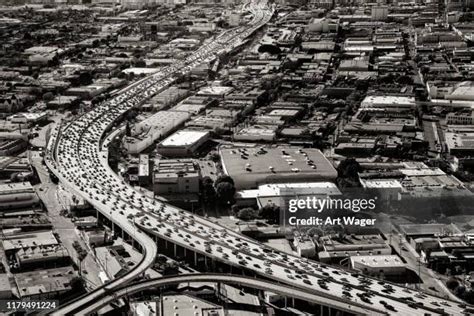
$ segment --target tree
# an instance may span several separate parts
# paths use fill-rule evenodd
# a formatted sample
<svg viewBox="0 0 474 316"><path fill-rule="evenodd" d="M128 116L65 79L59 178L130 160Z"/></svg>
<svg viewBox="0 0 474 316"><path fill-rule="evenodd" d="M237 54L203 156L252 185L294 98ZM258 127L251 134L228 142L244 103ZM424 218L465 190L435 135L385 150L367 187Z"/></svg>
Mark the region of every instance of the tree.
<svg viewBox="0 0 474 316"><path fill-rule="evenodd" d="M252 208L244 208L240 210L239 211L237 214L237 218L241 219L246 221L251 220L258 218L258 211L257 211Z"/></svg>
<svg viewBox="0 0 474 316"><path fill-rule="evenodd" d="M358 184L358 180L359 178L358 174L361 170L360 164L353 158L348 158L342 161L341 161L337 169L338 175L337 183L342 187L351 186Z"/></svg>
<svg viewBox="0 0 474 316"><path fill-rule="evenodd" d="M461 285L457 286L454 290L454 294L459 297L462 297L466 291L466 287L464 285Z"/></svg>
<svg viewBox="0 0 474 316"><path fill-rule="evenodd" d="M474 303L474 290L471 288L470 290L466 291L464 295L464 299L467 303L472 304Z"/></svg>
<svg viewBox="0 0 474 316"><path fill-rule="evenodd" d="M78 81L80 85L87 85L93 82L93 77L91 73L89 72L83 72L79 74Z"/></svg>
<svg viewBox="0 0 474 316"><path fill-rule="evenodd" d="M47 93L43 94L43 101L48 102L54 99L54 96L52 92L45 92Z"/></svg>
<svg viewBox="0 0 474 316"><path fill-rule="evenodd" d="M279 224L280 220L280 207L274 204L267 204L259 210L259 215L260 217L265 219L271 224Z"/></svg>
<svg viewBox="0 0 474 316"><path fill-rule="evenodd" d="M211 204L215 202L216 192L215 187L214 189L214 184L213 180L209 177L204 177L202 180L202 194L204 203Z"/></svg>
<svg viewBox="0 0 474 316"><path fill-rule="evenodd" d="M116 169L118 165L119 161L119 157L121 157L121 143L119 139L113 139L109 145L109 151L108 160L109 164L112 169Z"/></svg>
<svg viewBox="0 0 474 316"><path fill-rule="evenodd" d="M282 66L282 70L288 70L289 72L293 72L297 70L300 66L300 65L299 61L296 61L288 60L284 62Z"/></svg>
<svg viewBox="0 0 474 316"><path fill-rule="evenodd" d="M216 152L212 152L214 153L211 153L209 157L211 161L212 161L216 163L220 161L220 155Z"/></svg>
<svg viewBox="0 0 474 316"><path fill-rule="evenodd" d="M217 185L223 182L225 182L229 183L233 186L235 185L234 181L231 176L225 175L221 175L216 179L215 184L215 185L217 189Z"/></svg>
<svg viewBox="0 0 474 316"><path fill-rule="evenodd" d="M84 289L84 280L80 277L75 277L70 281L70 285L73 292L82 292Z"/></svg>
<svg viewBox="0 0 474 316"><path fill-rule="evenodd" d="M447 288L453 291L455 289L459 286L459 283L457 279L453 277L452 277L448 279L446 283Z"/></svg>
<svg viewBox="0 0 474 316"><path fill-rule="evenodd" d="M127 79L127 77L126 73L122 72L119 72L117 76L119 79Z"/></svg>
<svg viewBox="0 0 474 316"><path fill-rule="evenodd" d="M131 133L132 135L131 131L130 124L127 120L126 127L126 131L125 135L128 137L132 136Z"/></svg>
<svg viewBox="0 0 474 316"><path fill-rule="evenodd" d="M221 204L233 204L234 202L235 188L233 184L234 183L226 182L225 181L217 184L216 187L217 198Z"/></svg>
<svg viewBox="0 0 474 316"><path fill-rule="evenodd" d="M135 63L135 67L139 67L143 68L146 67L146 62L142 59L138 59Z"/></svg>
<svg viewBox="0 0 474 316"><path fill-rule="evenodd" d="M239 210L239 206L234 204L235 205L232 205L230 212L230 216L234 216L237 217L238 215Z"/></svg>

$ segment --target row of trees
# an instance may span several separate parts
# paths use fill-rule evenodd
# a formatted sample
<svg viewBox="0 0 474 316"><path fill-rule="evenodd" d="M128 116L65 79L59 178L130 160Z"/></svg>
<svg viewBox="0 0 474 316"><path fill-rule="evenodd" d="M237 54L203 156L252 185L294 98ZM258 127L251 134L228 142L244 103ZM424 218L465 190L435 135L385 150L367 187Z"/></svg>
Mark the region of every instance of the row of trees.
<svg viewBox="0 0 474 316"><path fill-rule="evenodd" d="M450 277L446 283L447 288L450 290L458 297L466 301L467 303L472 304L474 303L474 291L472 288L468 289L462 284L454 277Z"/></svg>
<svg viewBox="0 0 474 316"><path fill-rule="evenodd" d="M211 178L207 177L203 178L202 183L202 196L204 204L209 206L217 204L221 206L229 206L235 203L234 194L236 193L234 180L229 176L224 175L221 176L214 182Z"/></svg>
<svg viewBox="0 0 474 316"><path fill-rule="evenodd" d="M280 224L280 211L281 211L279 207L273 204L268 204L258 210L251 208L252 207L243 208L239 210L233 210L235 216L240 219L246 221L258 219L262 219L266 220L270 224Z"/></svg>
<svg viewBox="0 0 474 316"><path fill-rule="evenodd" d="M234 180L230 176L222 175L214 182L210 177L205 177L202 182L202 195L203 203L207 206L230 207L236 202L234 197L236 192ZM278 224L279 220L280 208L274 205L269 204L256 211L254 208L247 208L239 209L235 204L231 209L232 214L242 220L264 219L273 224Z"/></svg>

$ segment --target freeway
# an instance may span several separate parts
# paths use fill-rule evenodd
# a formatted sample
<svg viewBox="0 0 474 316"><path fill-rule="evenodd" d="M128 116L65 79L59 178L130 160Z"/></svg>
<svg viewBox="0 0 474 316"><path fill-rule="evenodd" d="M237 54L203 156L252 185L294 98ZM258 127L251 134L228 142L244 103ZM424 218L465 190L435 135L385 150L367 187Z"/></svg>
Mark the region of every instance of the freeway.
<svg viewBox="0 0 474 316"><path fill-rule="evenodd" d="M184 283L222 283L231 285L248 287L279 294L284 296L317 303L325 306L329 304L328 298L297 289L290 286L260 279L255 279L241 276L221 274L186 274L188 275L171 276L152 279L128 285L107 293L107 295L92 302L81 312L85 314L91 314L99 310L103 307L112 302L125 296L132 295L138 292L151 289ZM338 308L350 313L363 314L369 312L373 315L385 315L376 310L367 308L361 304L357 306L349 306L349 310L343 303Z"/></svg>
<svg viewBox="0 0 474 316"><path fill-rule="evenodd" d="M101 146L103 135L113 124L120 117L132 107L137 106L175 81L178 76L189 71L200 64L214 60L219 55L241 45L242 41L269 21L274 11L267 10L265 4L260 4L255 2L247 8L253 15L253 20L246 26L225 31L184 60L161 71L132 84L115 95L112 100L103 103L65 127L61 124L52 131L46 151L45 161L49 169L66 185L76 194L83 197L104 215L118 225L141 245L143 256L141 262L125 275L104 286L99 288L76 300L58 310L54 314L60 315L69 313L73 310L79 310L95 298L101 296L106 291L130 282L152 265L157 253L157 247L153 240L145 234L134 223L130 223L124 215L124 211L129 208L138 208L125 196L120 194L119 188L126 184L122 182L114 185L119 179L112 176L113 172L107 168L107 152L101 152L101 148L107 148L107 141ZM156 201L146 201L155 207ZM120 202L122 202L120 214L117 210ZM101 156L99 161L99 152Z"/></svg>
<svg viewBox="0 0 474 316"><path fill-rule="evenodd" d="M174 82L181 74L186 73L203 62L213 61L221 54L238 47L247 38L271 19L273 12L264 2L254 1L245 7L253 14L253 19L247 25L226 31L209 41L186 59L135 83L122 90L107 101L72 122L56 127L52 132L47 148L45 161L52 172L73 191L88 201L105 216L135 239L141 246L144 255L142 261L126 275L63 306L55 314L62 315L83 310L93 301L104 296L109 291L124 286L142 273L152 264L157 252L156 245L148 234L158 236L173 243L229 265L252 270L257 274L288 285L295 289L326 298L327 305L346 310L363 305L367 310L399 315L450 314L461 315L466 307L455 302L444 301L438 297L421 293L393 284L355 274L319 263L283 253L262 245L258 242L173 206L141 194L118 177L108 165L108 146L114 134L115 123L131 108L139 106L149 98Z"/></svg>

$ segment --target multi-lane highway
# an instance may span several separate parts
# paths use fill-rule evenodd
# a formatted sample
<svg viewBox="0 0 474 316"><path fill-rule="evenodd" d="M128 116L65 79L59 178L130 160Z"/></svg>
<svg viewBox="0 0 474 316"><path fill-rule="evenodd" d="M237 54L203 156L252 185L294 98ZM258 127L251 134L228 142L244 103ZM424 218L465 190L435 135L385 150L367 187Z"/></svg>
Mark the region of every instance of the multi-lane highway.
<svg viewBox="0 0 474 316"><path fill-rule="evenodd" d="M150 97L173 83L178 76L189 71L203 62L211 61L221 54L237 47L254 32L270 20L274 12L265 3L254 1L245 7L253 14L253 20L246 25L225 32L209 41L186 59L129 86L75 121L65 123L53 130L47 147L46 162L51 171L70 189L90 202L95 208L130 235L140 244L143 251L143 260L124 276L62 307L55 314L80 313L92 302L104 297L110 291L130 282L152 265L157 252L156 244L144 231L195 252L236 267L249 269L260 275L288 285L298 290L325 298L325 303L338 309L349 310L364 307L369 311L403 315L446 314L461 315L466 308L457 302L446 301L434 296L420 293L392 284L350 273L346 271L276 251L200 217L192 215L178 208L145 196L127 184L108 167L108 145L112 139L114 124L131 108L139 106Z"/></svg>

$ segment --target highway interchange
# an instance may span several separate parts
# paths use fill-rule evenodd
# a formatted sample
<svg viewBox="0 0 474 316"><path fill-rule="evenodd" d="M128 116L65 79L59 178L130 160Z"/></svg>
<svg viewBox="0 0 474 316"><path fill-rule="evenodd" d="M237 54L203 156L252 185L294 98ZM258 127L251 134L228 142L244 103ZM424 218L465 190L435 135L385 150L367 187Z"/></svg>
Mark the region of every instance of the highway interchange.
<svg viewBox="0 0 474 316"><path fill-rule="evenodd" d="M106 295L111 290L122 287L136 278L152 265L157 254L157 245L144 231L206 256L233 266L249 269L262 276L325 298L335 307L345 310L365 310L370 314L379 313L405 315L443 314L456 315L467 313L464 305L407 289L403 287L358 275L336 268L274 250L200 217L192 215L185 211L141 194L118 177L108 165L108 146L113 136L107 134L114 128L114 123L133 107L139 106L150 97L170 85L182 74L186 73L203 62L213 61L221 54L237 47L255 31L270 21L274 11L263 2L253 2L244 8L253 14L253 19L248 25L227 31L209 41L188 58L162 70L131 85L117 93L110 99L74 121L62 124L52 131L45 158L46 164L62 183L91 203L95 208L130 235L142 246L143 258L129 273L62 307L55 314L80 313L91 302Z"/></svg>
<svg viewBox="0 0 474 316"><path fill-rule="evenodd" d="M302 300L320 303L325 306L329 304L329 299L312 293L309 293L305 290L300 290L291 286L279 284L274 282L259 279L255 279L237 275L215 274L208 273L204 274L190 274L174 276L162 277L154 279L146 280L114 290L113 295L108 295L92 302L81 311L85 314L91 314L99 310L105 306L124 296L128 296L138 292L152 289L162 287L184 283L214 283L218 282L239 287L244 286L250 287L261 290L277 293ZM369 311L363 306L354 306L346 312L363 314ZM382 315L384 314L372 310L370 315ZM343 311L345 306L339 306Z"/></svg>

